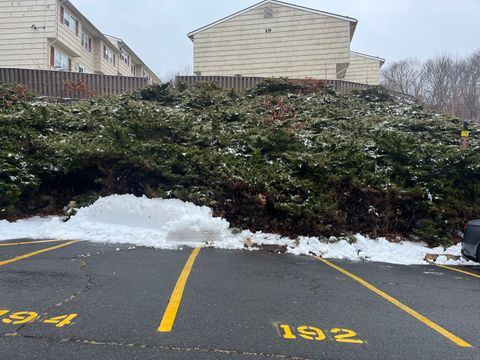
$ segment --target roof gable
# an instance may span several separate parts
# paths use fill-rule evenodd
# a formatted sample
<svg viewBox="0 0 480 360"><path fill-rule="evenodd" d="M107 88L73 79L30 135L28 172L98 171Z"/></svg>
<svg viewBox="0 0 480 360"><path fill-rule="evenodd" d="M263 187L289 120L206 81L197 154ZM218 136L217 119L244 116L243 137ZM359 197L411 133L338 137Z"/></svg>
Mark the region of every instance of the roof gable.
<svg viewBox="0 0 480 360"><path fill-rule="evenodd" d="M200 32L225 22L233 18L243 14L249 11L268 4L273 4L296 9L320 15L331 17L342 20L348 21L355 24L359 21L353 18L336 14L313 9L305 7L276 0L265 0L258 3L238 12L214 22L188 33L188 37L192 40L194 35ZM353 29L354 32L354 26ZM353 37L353 31L352 34Z"/></svg>

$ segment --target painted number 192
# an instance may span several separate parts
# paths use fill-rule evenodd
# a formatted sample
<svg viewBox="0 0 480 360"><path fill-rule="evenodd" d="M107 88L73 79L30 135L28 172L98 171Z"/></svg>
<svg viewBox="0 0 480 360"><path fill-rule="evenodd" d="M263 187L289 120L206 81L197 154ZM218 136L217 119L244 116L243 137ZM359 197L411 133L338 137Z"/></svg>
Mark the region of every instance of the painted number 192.
<svg viewBox="0 0 480 360"><path fill-rule="evenodd" d="M334 328L328 331L321 330L320 328L311 326L299 326L295 329L288 325L284 324L279 324L278 327L280 331L282 338L286 339L293 340L300 338L310 341L322 341L327 339L327 334L331 336L335 341L341 343L362 344L365 342L357 337L357 333L353 330L341 328Z"/></svg>

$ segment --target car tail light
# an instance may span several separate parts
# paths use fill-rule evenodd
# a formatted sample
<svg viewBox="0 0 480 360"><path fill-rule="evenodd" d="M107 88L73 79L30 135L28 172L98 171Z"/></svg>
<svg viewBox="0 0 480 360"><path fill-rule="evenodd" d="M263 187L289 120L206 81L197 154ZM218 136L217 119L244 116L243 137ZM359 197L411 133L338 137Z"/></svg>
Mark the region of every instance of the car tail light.
<svg viewBox="0 0 480 360"><path fill-rule="evenodd" d="M464 224L464 231L462 232L466 233L468 226L468 224Z"/></svg>

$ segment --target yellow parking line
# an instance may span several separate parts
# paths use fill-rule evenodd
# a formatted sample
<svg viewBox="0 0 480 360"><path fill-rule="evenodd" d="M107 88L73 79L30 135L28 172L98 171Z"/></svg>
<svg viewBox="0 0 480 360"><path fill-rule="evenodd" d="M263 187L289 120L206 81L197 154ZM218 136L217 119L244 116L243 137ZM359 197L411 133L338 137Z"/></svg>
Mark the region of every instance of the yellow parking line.
<svg viewBox="0 0 480 360"><path fill-rule="evenodd" d="M0 243L0 247L15 246L19 245L36 244L45 243L58 242L65 241L63 240L40 240L36 241L19 242L13 243Z"/></svg>
<svg viewBox="0 0 480 360"><path fill-rule="evenodd" d="M437 264L432 264L438 267L447 269L461 273L468 275L473 277L480 278L480 275L466 271L455 268L449 266Z"/></svg>
<svg viewBox="0 0 480 360"><path fill-rule="evenodd" d="M8 260L2 261L0 262L0 266L6 265L14 262L29 258L36 255L53 250L77 243L79 241L70 241L65 243L47 248L36 251L22 255Z"/></svg>
<svg viewBox="0 0 480 360"><path fill-rule="evenodd" d="M193 250L182 271L172 294L165 312L162 320L157 330L159 332L171 332L180 304L183 294L187 280L192 268L196 258L199 253L201 248L198 247Z"/></svg>
<svg viewBox="0 0 480 360"><path fill-rule="evenodd" d="M429 327L436 331L450 340L456 344L462 347L473 347L470 344L448 331L417 312L374 286L366 281L342 268L324 259L319 257L314 257L317 259L347 276L351 278L383 298L404 311Z"/></svg>

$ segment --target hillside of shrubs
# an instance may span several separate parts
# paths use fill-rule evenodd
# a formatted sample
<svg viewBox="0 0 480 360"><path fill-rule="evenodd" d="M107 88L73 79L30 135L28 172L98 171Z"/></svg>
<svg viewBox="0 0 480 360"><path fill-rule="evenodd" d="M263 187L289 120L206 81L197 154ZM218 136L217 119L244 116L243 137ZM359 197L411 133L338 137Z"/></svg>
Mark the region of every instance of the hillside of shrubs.
<svg viewBox="0 0 480 360"><path fill-rule="evenodd" d="M377 87L340 96L318 81L265 80L256 87L241 94L220 89L211 84L175 87L169 84L154 86L129 95L55 104L34 97L22 87L0 87L0 219L14 219L39 214L60 214L71 200L78 206L87 205L103 195L129 193L151 197L176 198L213 208L214 215L224 217L236 228L278 233L293 237L301 235L326 237L360 233L368 235L424 240L433 245L453 243L465 220L480 216L480 159L478 126L472 123L469 149L461 149L459 145L463 120L429 111L411 99Z"/></svg>

